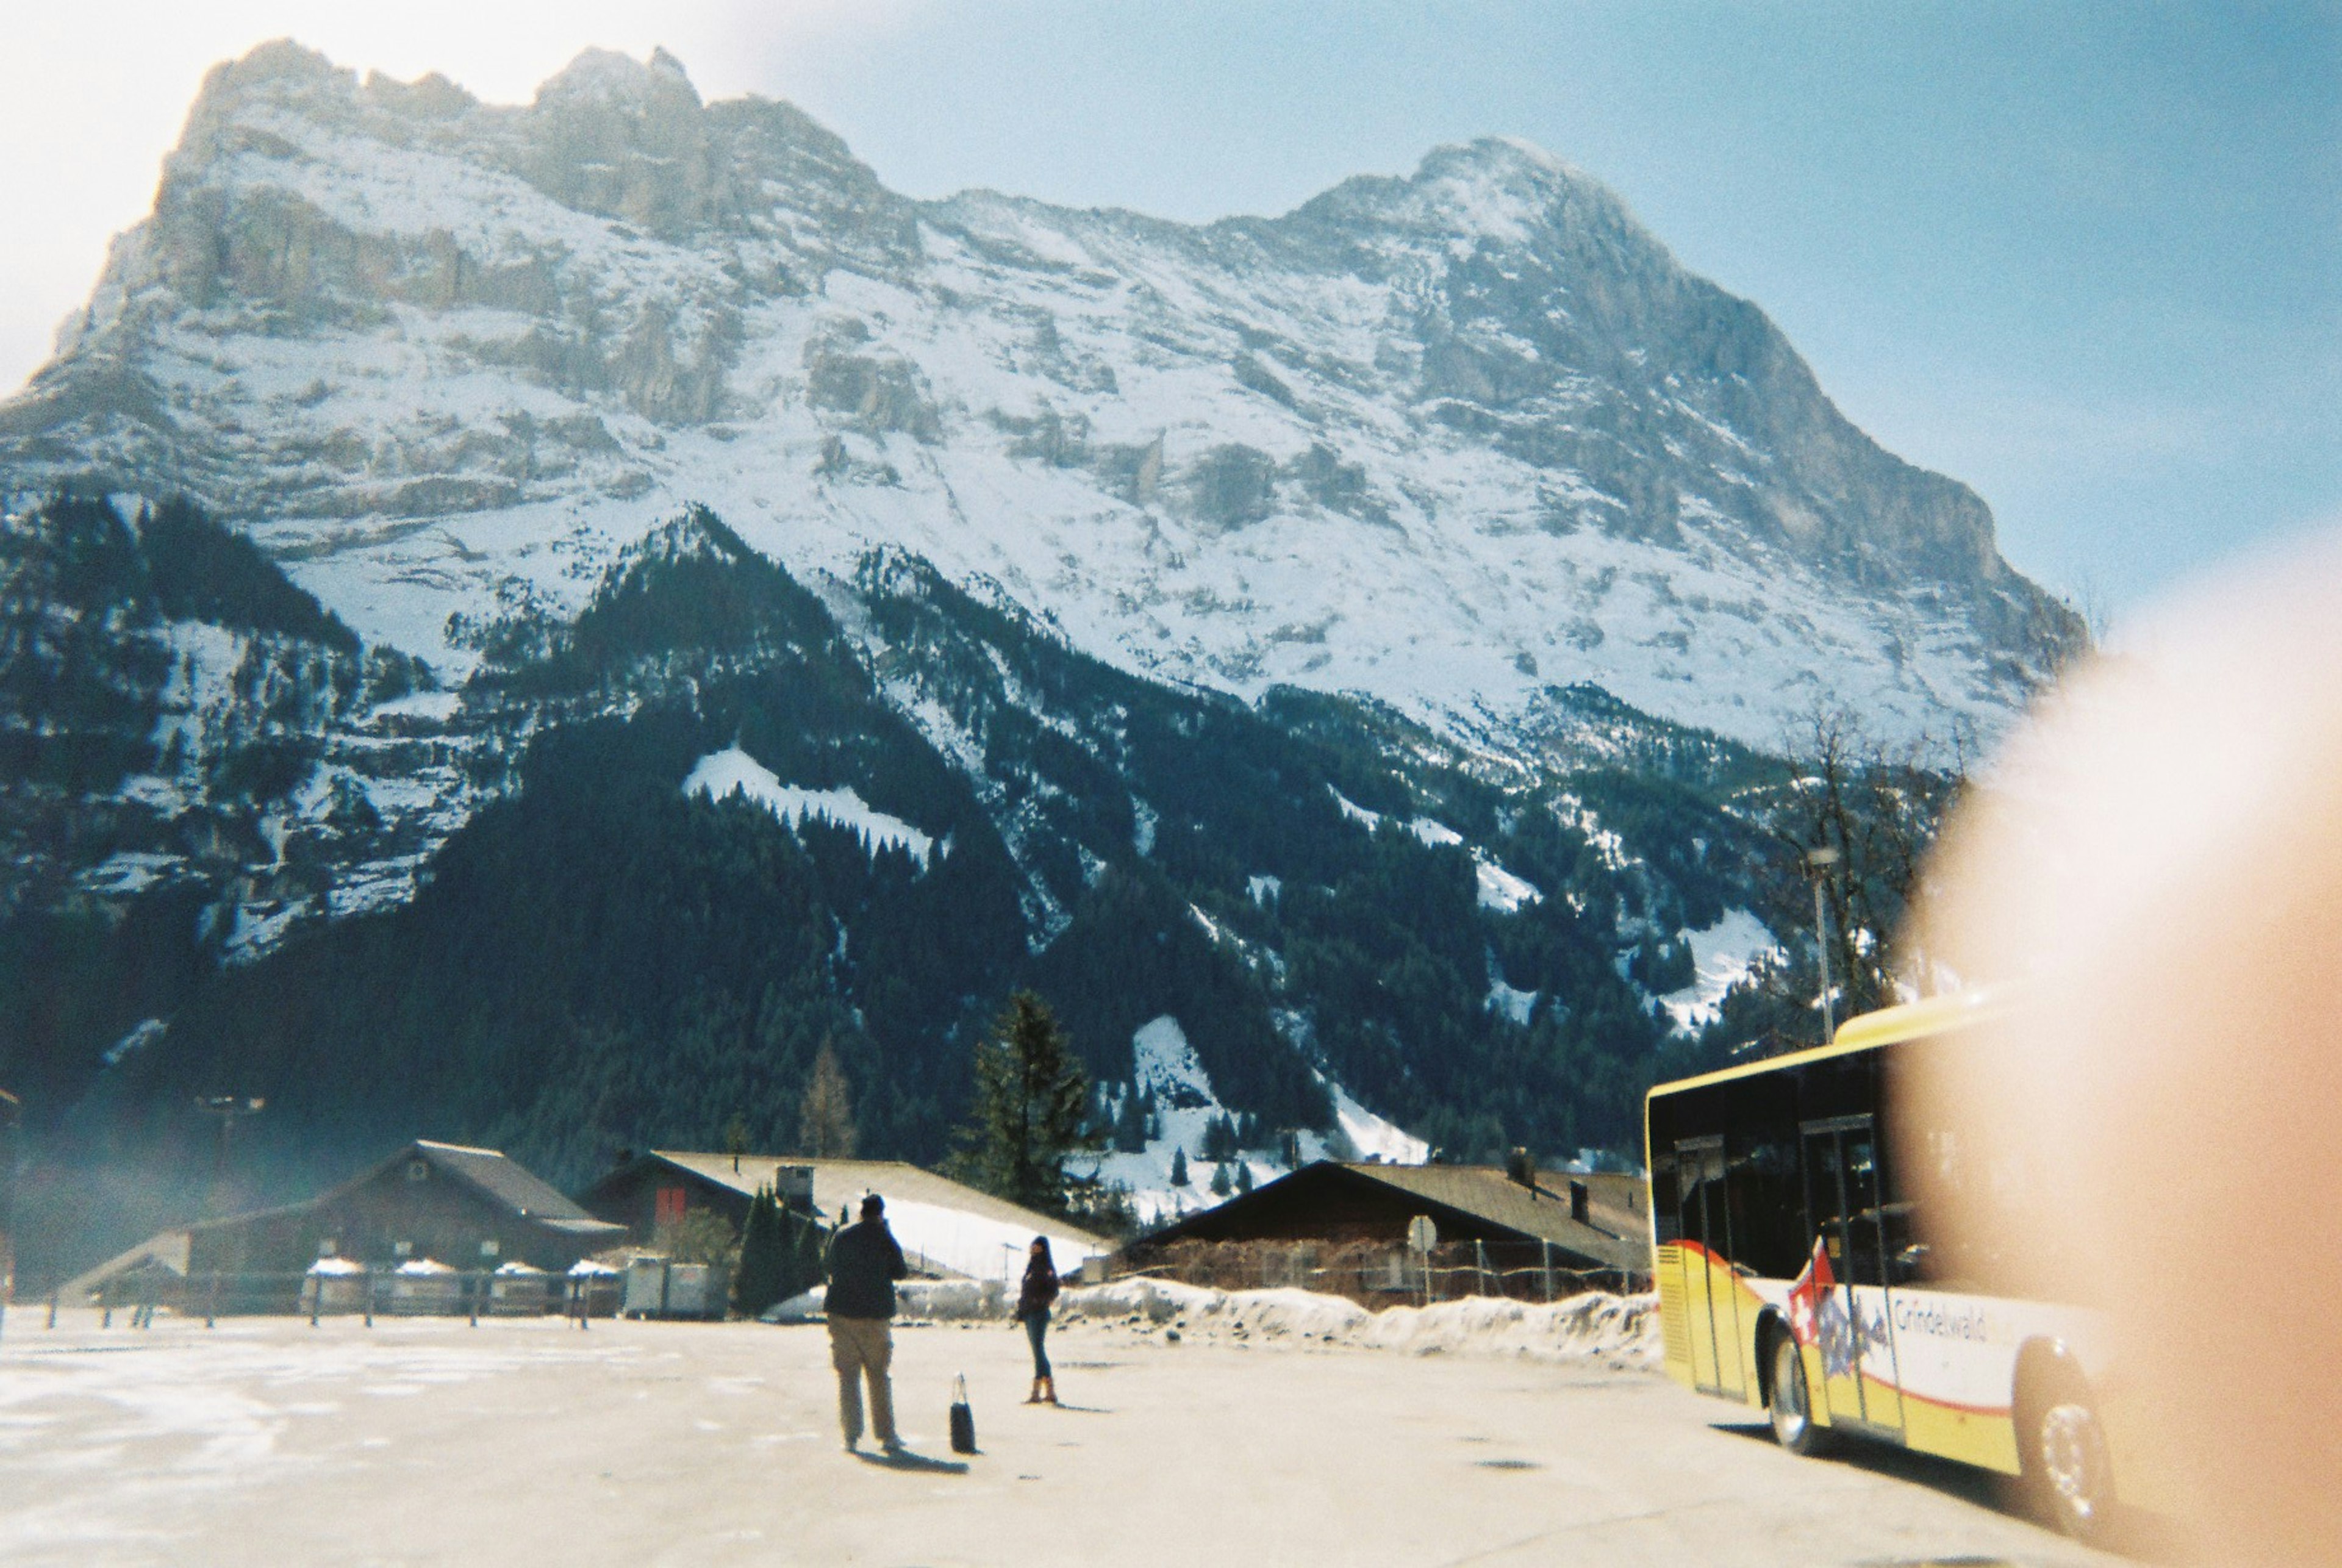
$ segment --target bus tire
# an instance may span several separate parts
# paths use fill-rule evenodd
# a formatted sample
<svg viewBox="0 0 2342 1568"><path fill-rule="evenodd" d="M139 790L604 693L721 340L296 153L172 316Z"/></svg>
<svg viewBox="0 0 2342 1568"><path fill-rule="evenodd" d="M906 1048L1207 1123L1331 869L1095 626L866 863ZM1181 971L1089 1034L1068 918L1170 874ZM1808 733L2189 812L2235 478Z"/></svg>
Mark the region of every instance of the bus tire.
<svg viewBox="0 0 2342 1568"><path fill-rule="evenodd" d="M2103 1429L2086 1384L2069 1366L2053 1366L2020 1406L2020 1458L2027 1492L2036 1514L2070 1537L2087 1543L2104 1541L2114 1500L2113 1478Z"/></svg>
<svg viewBox="0 0 2342 1568"><path fill-rule="evenodd" d="M1772 1335L1770 1349L1771 1373L1767 1393L1768 1413L1775 1437L1782 1448L1802 1456L1817 1455L1827 1451L1833 1433L1815 1422L1802 1355L1794 1336L1783 1330Z"/></svg>

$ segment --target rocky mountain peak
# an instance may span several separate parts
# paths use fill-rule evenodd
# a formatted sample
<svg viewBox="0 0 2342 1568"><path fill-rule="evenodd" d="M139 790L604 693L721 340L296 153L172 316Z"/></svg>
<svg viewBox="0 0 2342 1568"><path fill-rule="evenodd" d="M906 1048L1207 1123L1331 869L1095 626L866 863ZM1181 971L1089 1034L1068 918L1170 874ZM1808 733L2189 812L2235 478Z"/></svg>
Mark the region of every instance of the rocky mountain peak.
<svg viewBox="0 0 2342 1568"><path fill-rule="evenodd" d="M540 85L534 100L539 108L586 103L639 106L686 103L696 110L702 103L682 63L660 46L645 62L609 49L589 48L581 52L567 66Z"/></svg>
<svg viewBox="0 0 2342 1568"><path fill-rule="evenodd" d="M1121 665L1257 695L1278 684L1363 692L1502 750L1523 744L1554 692L1589 682L1650 711L1770 745L1816 701L1846 702L1907 732L1995 726L2078 634L2069 614L2000 562L1985 504L1957 482L1904 464L1846 421L1762 310L1685 271L1607 188L1533 145L1500 137L1433 149L1411 175L1350 179L1283 216L1194 226L978 193L927 203L893 194L833 135L790 105L753 98L702 103L678 61L588 51L522 106L482 105L443 81L358 83L298 45L274 44L212 74L148 219L118 243L90 304L29 389L0 408L0 472L19 490L68 480L156 494L183 490L243 519L365 635L460 667L440 628L522 580L559 599L563 539L615 550L698 501L794 572L845 574L873 547L909 550L958 583L983 583Z"/></svg>

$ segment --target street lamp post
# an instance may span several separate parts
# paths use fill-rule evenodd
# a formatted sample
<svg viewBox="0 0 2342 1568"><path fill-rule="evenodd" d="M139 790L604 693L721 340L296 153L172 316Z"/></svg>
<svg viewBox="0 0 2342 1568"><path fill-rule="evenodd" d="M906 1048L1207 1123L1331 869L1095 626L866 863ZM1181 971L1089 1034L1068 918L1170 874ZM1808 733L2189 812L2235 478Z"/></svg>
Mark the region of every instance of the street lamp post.
<svg viewBox="0 0 2342 1568"><path fill-rule="evenodd" d="M1822 1044L1831 1044L1835 1032L1828 954L1828 930L1825 885L1827 870L1840 860L1840 853L1836 847L1825 844L1807 850L1804 859L1813 886L1816 914L1817 946L1819 977L1819 1006L1822 1022Z"/></svg>
<svg viewBox="0 0 2342 1568"><path fill-rule="evenodd" d="M205 1200L204 1212L215 1212L225 1180L232 1128L237 1119L258 1114L265 1105L265 1098L234 1095L196 1096L194 1104L198 1113L218 1117L220 1133L212 1180Z"/></svg>

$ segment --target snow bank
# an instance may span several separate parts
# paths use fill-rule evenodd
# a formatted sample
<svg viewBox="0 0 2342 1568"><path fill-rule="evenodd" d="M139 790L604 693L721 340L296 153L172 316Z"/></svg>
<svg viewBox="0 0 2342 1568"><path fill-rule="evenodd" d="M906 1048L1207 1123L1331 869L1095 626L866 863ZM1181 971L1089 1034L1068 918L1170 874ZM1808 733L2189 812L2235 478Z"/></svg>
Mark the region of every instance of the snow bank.
<svg viewBox="0 0 2342 1568"><path fill-rule="evenodd" d="M1014 1305L1014 1296L1003 1280L904 1281L896 1284L897 1323L990 1321L1006 1321ZM826 1304L826 1286L818 1286L776 1304L761 1315L764 1323L799 1323L821 1320Z"/></svg>
<svg viewBox="0 0 2342 1568"><path fill-rule="evenodd" d="M1431 1305L1371 1311L1345 1297L1293 1288L1229 1291L1135 1276L1097 1286L1069 1288L1060 1295L1055 1316L1061 1326L1083 1325L1148 1334L1176 1330L1183 1342L1356 1348L1412 1353L1496 1355L1549 1362L1595 1360L1617 1369L1656 1369L1661 1357L1656 1297L1589 1293L1548 1304L1496 1298L1469 1298ZM1014 1299L1000 1282L908 1282L898 1286L898 1323L1006 1321ZM763 1321L783 1324L818 1321L826 1291L817 1287L766 1311Z"/></svg>

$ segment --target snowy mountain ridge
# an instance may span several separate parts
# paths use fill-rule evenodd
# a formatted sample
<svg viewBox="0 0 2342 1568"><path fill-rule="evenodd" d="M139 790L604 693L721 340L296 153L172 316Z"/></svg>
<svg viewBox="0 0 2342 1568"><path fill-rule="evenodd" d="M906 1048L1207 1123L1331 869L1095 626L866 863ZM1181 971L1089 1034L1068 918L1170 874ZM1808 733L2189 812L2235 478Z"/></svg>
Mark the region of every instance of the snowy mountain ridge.
<svg viewBox="0 0 2342 1568"><path fill-rule="evenodd" d="M61 482L193 495L245 523L300 583L362 634L463 675L475 658L446 629L520 590L574 611L611 554L695 500L806 581L847 579L873 546L898 547L1044 618L1082 649L1131 671L1256 697L1276 684L1361 693L1498 754L1534 753L1562 687L1590 683L1652 713L1774 749L1816 704L1845 703L1890 734L1995 728L2079 634L2071 616L1998 559L1986 507L1960 484L1900 463L1845 422L1761 312L1684 272L1607 190L1540 150L1509 139L1435 149L1410 176L1352 178L1282 217L1188 225L975 192L932 203L900 197L799 110L756 98L703 104L677 62L588 52L521 107L482 105L444 79L359 79L282 43L214 71L167 165L152 215L117 242L89 305L61 330L57 357L0 412L0 473L20 491Z"/></svg>

